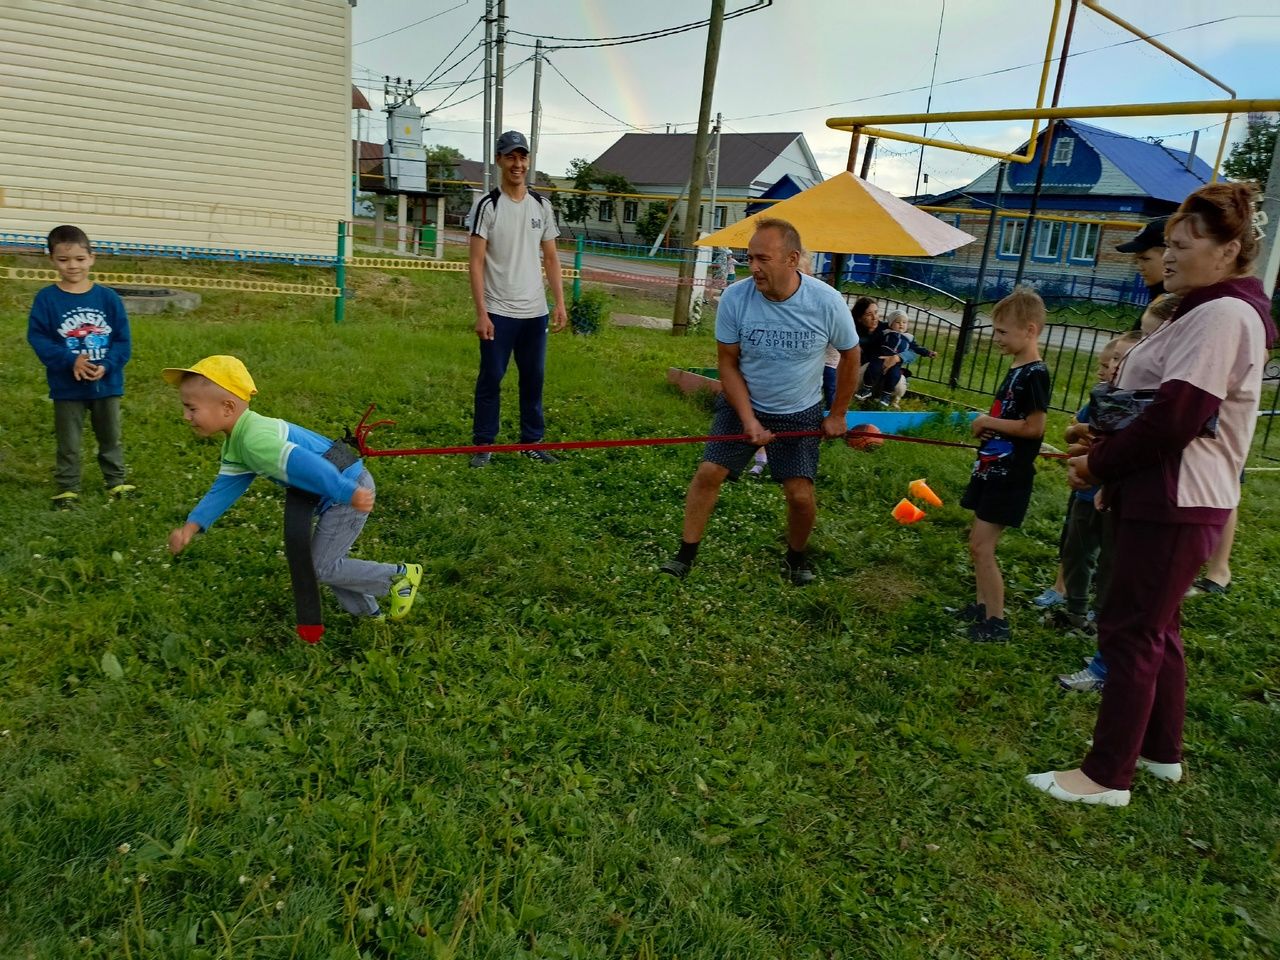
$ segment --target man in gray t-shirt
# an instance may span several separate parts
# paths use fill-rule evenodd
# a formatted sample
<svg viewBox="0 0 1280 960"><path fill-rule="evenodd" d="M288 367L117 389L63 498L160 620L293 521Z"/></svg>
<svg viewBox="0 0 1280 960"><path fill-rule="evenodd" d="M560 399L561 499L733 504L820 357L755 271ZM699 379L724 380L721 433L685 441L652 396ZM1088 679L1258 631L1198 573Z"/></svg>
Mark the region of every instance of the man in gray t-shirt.
<svg viewBox="0 0 1280 960"><path fill-rule="evenodd" d="M846 431L845 418L859 367L860 351L850 311L838 291L798 271L802 251L800 237L791 223L767 217L758 221L747 252L751 278L726 288L717 310L716 333L721 394L711 429L712 436L746 436L746 440L713 440L707 444L702 461L688 488L680 550L659 569L678 578L689 573L724 479L735 478L760 446L768 445L770 475L782 484L787 504L787 547L782 572L796 585L805 585L815 578L804 553L816 516L814 489L820 439L842 436ZM821 393L825 352L828 344L839 352L835 396L824 418ZM814 436L774 438L775 433L812 432Z"/></svg>
<svg viewBox="0 0 1280 960"><path fill-rule="evenodd" d="M558 231L550 202L527 186L529 151L524 135L514 130L501 134L496 145L496 162L501 174L500 187L478 199L471 210L470 277L480 351L480 367L475 389L473 440L476 445L493 444L499 429L501 383L513 354L519 375L520 443L536 443L543 439L545 429L542 400L549 315L543 281L544 267L556 303L549 329L559 333L567 324L561 268L555 244ZM556 457L545 451L526 451L525 456L543 463L556 463ZM488 452L472 456L470 466L483 468L491 461Z"/></svg>

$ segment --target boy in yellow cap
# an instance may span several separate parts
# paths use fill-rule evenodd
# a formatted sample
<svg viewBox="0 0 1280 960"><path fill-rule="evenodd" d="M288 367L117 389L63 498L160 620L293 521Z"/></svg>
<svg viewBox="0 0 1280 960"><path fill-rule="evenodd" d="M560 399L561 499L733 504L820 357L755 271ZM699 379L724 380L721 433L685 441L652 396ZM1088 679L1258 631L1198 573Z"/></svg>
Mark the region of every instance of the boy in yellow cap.
<svg viewBox="0 0 1280 960"><path fill-rule="evenodd" d="M238 357L210 356L187 368L166 368L162 374L166 382L179 386L185 419L199 437L224 434L219 473L211 487L189 515L185 524L169 533L168 547L176 555L186 548L196 534L205 531L245 492L256 476L263 475L285 486L291 492L286 508L286 551L290 547L289 510L299 503L305 506L303 536L310 533L311 590L316 580L331 587L343 609L357 616L382 617L377 597L389 594L388 618L399 621L410 611L423 575L419 564L391 564L352 559L347 556L374 506L375 483L355 452L344 441L334 441L284 420L265 417L249 409L249 400L258 392L251 376ZM299 599L299 635L314 643L322 633L317 600L311 624L304 623L303 600ZM310 570L300 571L290 555L297 596L303 596L298 580L310 577ZM320 516L311 534L310 515Z"/></svg>

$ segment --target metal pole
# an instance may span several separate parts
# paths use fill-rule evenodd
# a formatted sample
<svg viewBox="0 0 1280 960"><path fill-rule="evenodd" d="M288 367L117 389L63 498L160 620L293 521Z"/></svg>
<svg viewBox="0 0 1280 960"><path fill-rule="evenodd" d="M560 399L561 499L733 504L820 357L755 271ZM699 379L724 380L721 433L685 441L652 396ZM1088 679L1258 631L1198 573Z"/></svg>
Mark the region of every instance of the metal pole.
<svg viewBox="0 0 1280 960"><path fill-rule="evenodd" d="M877 138L868 136L864 151L860 174L860 178L864 180L868 178L875 148L877 142Z"/></svg>
<svg viewBox="0 0 1280 960"><path fill-rule="evenodd" d="M574 264L575 274L572 291L573 299L575 303L580 299L581 291L581 279L582 263L584 247L584 236L578 235L576 239L576 243Z"/></svg>
<svg viewBox="0 0 1280 960"><path fill-rule="evenodd" d="M1259 206L1260 210L1267 218L1267 224L1262 228L1264 232L1263 247L1259 257L1255 260L1255 273L1261 280L1268 297L1274 295L1278 273L1280 269L1280 132L1276 136L1271 165L1265 191Z"/></svg>
<svg viewBox="0 0 1280 960"><path fill-rule="evenodd" d="M498 0L497 11L496 40L496 51L494 77L494 95L493 118L494 135L499 137L503 131L504 72L506 32L505 28L506 12L506 0Z"/></svg>
<svg viewBox="0 0 1280 960"><path fill-rule="evenodd" d="M490 193L493 176L494 139L492 121L492 76L493 14L494 0L486 0L485 13L485 31L484 48L485 68L483 88L484 109L483 114L483 143L482 147L483 183L482 190L484 194Z"/></svg>
<svg viewBox="0 0 1280 960"><path fill-rule="evenodd" d="M695 259L693 249L698 233L697 213L700 209L709 137L710 114L725 8L725 0L712 0L709 20L698 126L692 158L689 192L682 242L684 250L680 264L672 331L675 336L683 336L688 328Z"/></svg>
<svg viewBox="0 0 1280 960"><path fill-rule="evenodd" d="M334 323L339 324L343 322L345 314L345 242L346 238L345 223L339 221L338 229L335 286L339 291L335 303Z"/></svg>
<svg viewBox="0 0 1280 960"><path fill-rule="evenodd" d="M940 46L943 24L945 17L945 0L942 0L942 6L939 24L929 90L926 106L926 115L930 112ZM923 164L924 146L922 145L920 151L914 193L915 197L919 195L919 190ZM926 120L921 133L921 138L928 138L928 121Z"/></svg>
<svg viewBox="0 0 1280 960"><path fill-rule="evenodd" d="M1022 282L1034 237L1037 212L1045 174L1053 147L1053 138L1056 127L1056 119L1050 119L1046 129L1034 188L1029 205L1018 265L1014 281L1015 288ZM1072 0L1063 39L1051 108L1057 108L1060 99L1079 0Z"/></svg>
<svg viewBox="0 0 1280 960"><path fill-rule="evenodd" d="M649 251L648 257L653 257L661 245L674 219L680 201L685 195L689 188L689 184L687 181L677 196L670 204L667 217L659 233Z"/></svg>
<svg viewBox="0 0 1280 960"><path fill-rule="evenodd" d="M710 198L709 203L710 211L709 232L716 230L715 215L718 185L718 178L722 114L717 112L715 126L713 132L714 142L711 154L713 158L710 164Z"/></svg>
<svg viewBox="0 0 1280 960"><path fill-rule="evenodd" d="M969 337L976 318L977 305L983 297L989 257L996 225L997 214L1001 202L1004 179L1008 161L1002 161L998 164L996 184L975 285L973 297L966 303L952 361L952 367L949 379L949 385L954 388L958 385L962 363L967 347Z"/></svg>
<svg viewBox="0 0 1280 960"><path fill-rule="evenodd" d="M536 163L540 125L540 86L542 71L542 38L537 38L535 43L534 64L534 74L530 131L530 139L529 176L535 187L537 182L537 170Z"/></svg>
<svg viewBox="0 0 1280 960"><path fill-rule="evenodd" d="M846 260L845 253L831 252L831 273L828 279L829 284L838 291L840 278L843 272ZM861 139L861 127L854 127L851 133L851 139L846 166L846 171L852 173L857 162L857 154ZM864 165L864 175L869 165L869 160L865 160ZM870 149L866 156L870 157Z"/></svg>

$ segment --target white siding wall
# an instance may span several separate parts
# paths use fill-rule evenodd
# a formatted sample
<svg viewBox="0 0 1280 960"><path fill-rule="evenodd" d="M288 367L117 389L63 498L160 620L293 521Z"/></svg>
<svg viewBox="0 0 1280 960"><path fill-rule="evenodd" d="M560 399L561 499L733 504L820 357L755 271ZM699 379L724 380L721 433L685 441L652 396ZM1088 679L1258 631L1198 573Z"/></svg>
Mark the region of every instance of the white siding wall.
<svg viewBox="0 0 1280 960"><path fill-rule="evenodd" d="M334 253L337 221L350 217L350 6L341 0L0 0L0 191L0 230L42 234L64 221L83 227L93 239L302 253Z"/></svg>

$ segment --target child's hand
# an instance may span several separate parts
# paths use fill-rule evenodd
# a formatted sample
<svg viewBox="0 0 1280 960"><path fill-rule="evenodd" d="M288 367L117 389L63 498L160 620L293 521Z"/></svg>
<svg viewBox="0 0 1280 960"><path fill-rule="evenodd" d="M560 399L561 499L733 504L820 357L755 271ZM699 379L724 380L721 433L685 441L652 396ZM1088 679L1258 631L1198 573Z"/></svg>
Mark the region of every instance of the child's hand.
<svg viewBox="0 0 1280 960"><path fill-rule="evenodd" d="M971 432L974 437L983 438L985 439L990 432L990 427L988 426L989 416L984 414L979 414L971 423Z"/></svg>
<svg viewBox="0 0 1280 960"><path fill-rule="evenodd" d="M1091 445L1095 437L1087 424L1081 423L1073 423L1066 428L1065 435L1065 439L1069 445L1079 445L1086 448Z"/></svg>
<svg viewBox="0 0 1280 960"><path fill-rule="evenodd" d="M176 555L183 551L199 531L199 525L192 522L188 522L182 526L171 531L168 538L168 548L172 554Z"/></svg>
<svg viewBox="0 0 1280 960"><path fill-rule="evenodd" d="M103 368L91 362L85 354L78 354L73 367L73 373L76 380L83 380L94 381L100 379L105 372Z"/></svg>
<svg viewBox="0 0 1280 960"><path fill-rule="evenodd" d="M373 491L365 487L359 487L352 495L350 502L351 507L359 512L368 514L372 511L374 504L375 496Z"/></svg>

